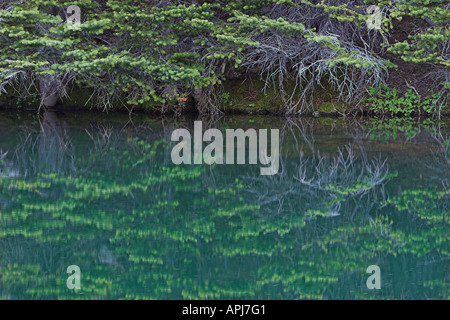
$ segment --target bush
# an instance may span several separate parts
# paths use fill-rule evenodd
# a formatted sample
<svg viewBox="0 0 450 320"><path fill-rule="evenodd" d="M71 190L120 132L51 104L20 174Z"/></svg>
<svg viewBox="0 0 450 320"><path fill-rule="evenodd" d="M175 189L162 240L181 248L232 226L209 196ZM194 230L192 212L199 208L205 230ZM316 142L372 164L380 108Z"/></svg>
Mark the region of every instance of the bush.
<svg viewBox="0 0 450 320"><path fill-rule="evenodd" d="M369 95L364 101L373 113L381 115L391 114L396 115L410 116L413 114L432 114L436 109L436 104L439 98L439 94L435 93L431 97L421 98L419 94L412 91L412 89L408 89L404 95L400 95L396 89L393 89L385 85L382 85L376 88L370 87L368 91Z"/></svg>

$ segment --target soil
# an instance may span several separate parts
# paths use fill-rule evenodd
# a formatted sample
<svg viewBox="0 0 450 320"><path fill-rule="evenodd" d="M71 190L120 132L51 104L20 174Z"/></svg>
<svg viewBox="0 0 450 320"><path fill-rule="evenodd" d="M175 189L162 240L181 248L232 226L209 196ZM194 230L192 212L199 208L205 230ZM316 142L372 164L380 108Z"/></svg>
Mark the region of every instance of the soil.
<svg viewBox="0 0 450 320"><path fill-rule="evenodd" d="M422 96L428 96L432 87L432 84L428 75L434 71L432 65L424 63L413 63L403 61L400 55L387 52L384 57L398 66L398 69L392 70L389 74L389 78L387 82L390 87L395 88L403 94L408 88L414 89ZM411 17L405 17L402 21L394 20L394 27L390 33L389 43L393 43L396 41L400 42L408 40L408 34L413 34L415 28L420 27L424 27L428 25L426 21L419 19L415 19Z"/></svg>

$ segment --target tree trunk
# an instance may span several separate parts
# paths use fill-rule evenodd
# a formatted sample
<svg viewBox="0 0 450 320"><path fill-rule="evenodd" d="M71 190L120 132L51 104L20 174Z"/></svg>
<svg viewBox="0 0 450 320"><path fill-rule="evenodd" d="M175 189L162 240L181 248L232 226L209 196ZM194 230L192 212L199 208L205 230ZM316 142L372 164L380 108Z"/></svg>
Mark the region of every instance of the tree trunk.
<svg viewBox="0 0 450 320"><path fill-rule="evenodd" d="M41 104L45 107L50 109L56 106L59 94L61 83L60 79L56 76L50 75L46 75L39 78L39 86L41 97Z"/></svg>

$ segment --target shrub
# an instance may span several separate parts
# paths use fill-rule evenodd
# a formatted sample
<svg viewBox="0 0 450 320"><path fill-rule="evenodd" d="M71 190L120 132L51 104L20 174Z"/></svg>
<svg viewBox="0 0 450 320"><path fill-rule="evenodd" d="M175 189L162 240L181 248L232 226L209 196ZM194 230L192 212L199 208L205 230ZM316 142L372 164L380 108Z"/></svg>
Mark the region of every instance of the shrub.
<svg viewBox="0 0 450 320"><path fill-rule="evenodd" d="M389 114L396 115L410 116L413 114L432 114L436 109L436 102L439 98L439 94L435 93L431 97L421 98L419 94L412 91L412 89L408 89L404 95L400 95L395 88L391 88L386 85L382 85L376 88L370 87L368 91L368 97L363 101L368 106L373 113L381 115Z"/></svg>

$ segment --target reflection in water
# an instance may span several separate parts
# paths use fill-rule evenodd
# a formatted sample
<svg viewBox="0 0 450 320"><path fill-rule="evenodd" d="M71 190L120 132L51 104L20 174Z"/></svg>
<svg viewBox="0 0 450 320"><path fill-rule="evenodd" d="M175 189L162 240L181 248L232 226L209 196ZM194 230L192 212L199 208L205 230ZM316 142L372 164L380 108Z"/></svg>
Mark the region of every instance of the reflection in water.
<svg viewBox="0 0 450 320"><path fill-rule="evenodd" d="M74 169L74 156L72 143L67 131L65 123L58 118L56 112L46 111L38 118L39 130L32 129L28 126L19 126L13 129L20 138L20 143L13 151L13 155L11 164L14 163L8 170L10 176L24 176L35 175L41 173L48 173L67 172Z"/></svg>
<svg viewBox="0 0 450 320"><path fill-rule="evenodd" d="M347 125L342 118L323 123L310 119L295 120L271 119L267 123L240 116L208 123L204 127L229 128L280 128L282 135L280 173L273 176L260 176L258 166L173 166L170 160L170 134L173 129L185 126L192 130L193 121L179 122L172 120L106 121L71 121L69 116L61 120L54 114L46 114L37 127L26 123L21 131L4 130L20 140L12 149L0 143L0 171L0 298L29 298L90 299L103 298L204 299L248 298L259 299L318 299L425 298L448 299L450 294L450 231L448 139L441 124L434 124L428 129L415 130L414 136L398 134L387 139L377 139L377 124ZM81 295L66 289L66 267L76 264L81 268ZM382 290L368 290L366 268L374 264L380 266L382 274Z"/></svg>
<svg viewBox="0 0 450 320"><path fill-rule="evenodd" d="M67 134L67 130L63 121L59 120L55 112L47 111L43 113L43 119L40 119L40 133L36 140L36 144L38 163L37 172L42 172L47 173L64 171L65 167L73 168L74 163L74 159L70 137Z"/></svg>

